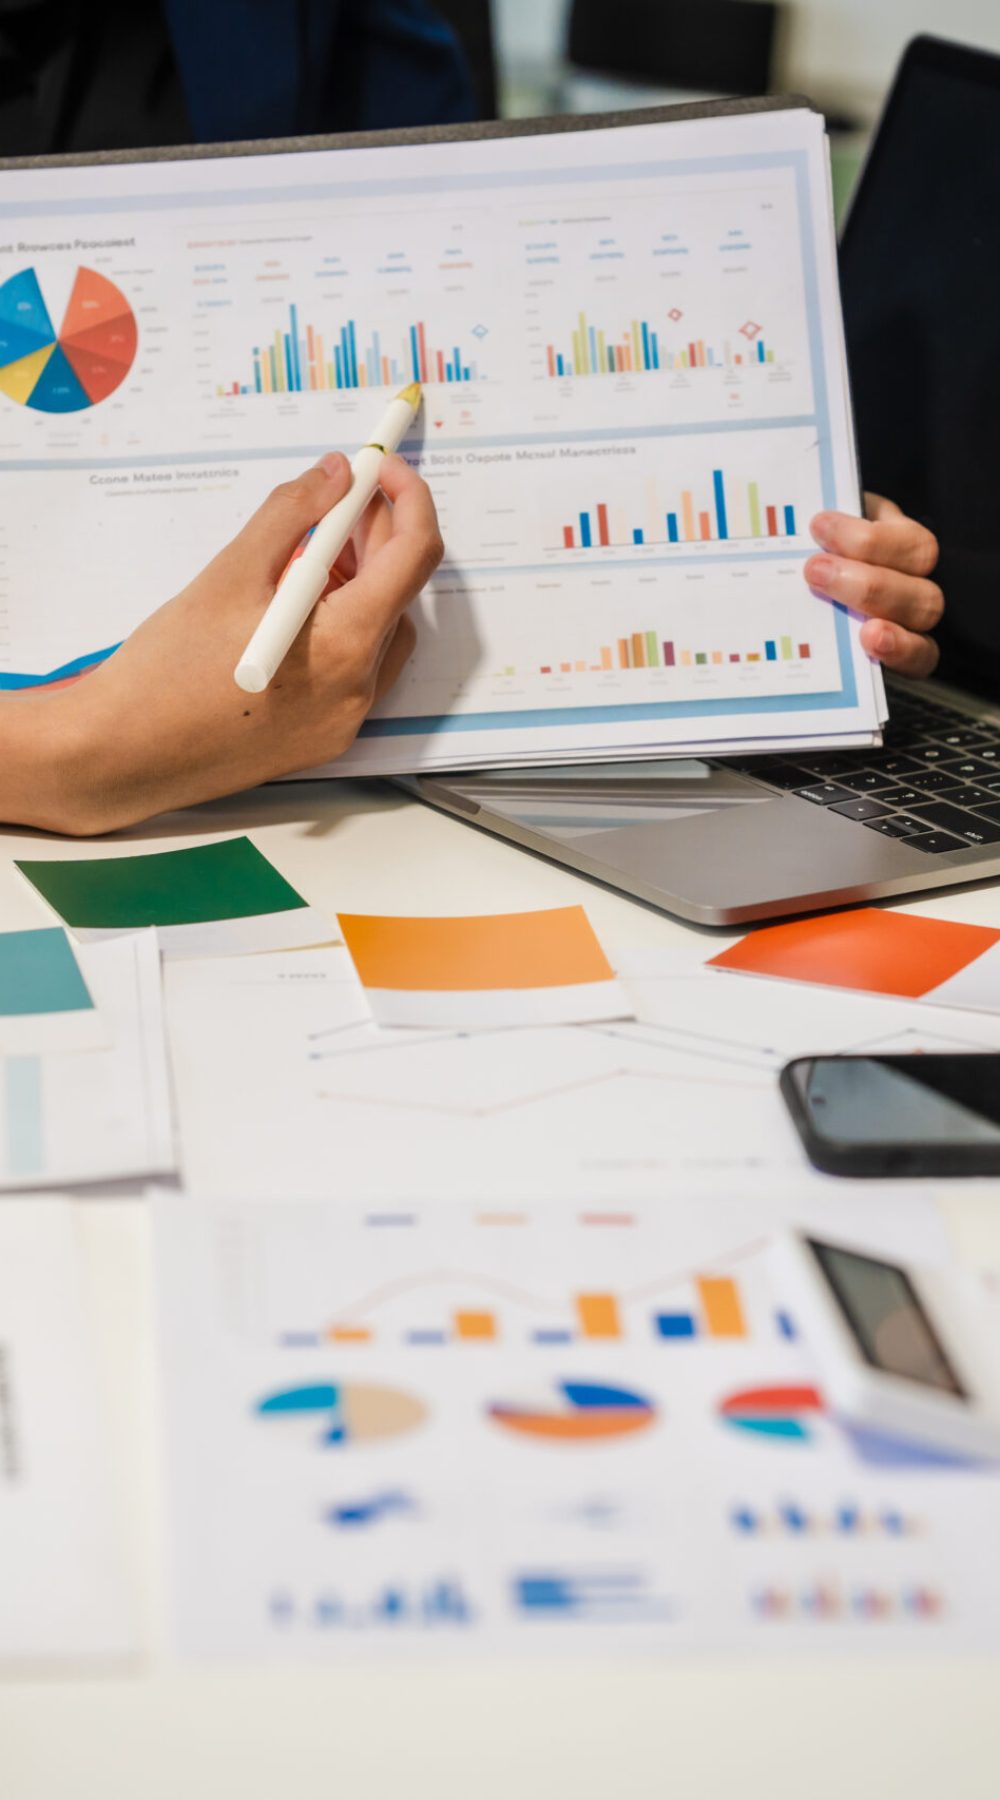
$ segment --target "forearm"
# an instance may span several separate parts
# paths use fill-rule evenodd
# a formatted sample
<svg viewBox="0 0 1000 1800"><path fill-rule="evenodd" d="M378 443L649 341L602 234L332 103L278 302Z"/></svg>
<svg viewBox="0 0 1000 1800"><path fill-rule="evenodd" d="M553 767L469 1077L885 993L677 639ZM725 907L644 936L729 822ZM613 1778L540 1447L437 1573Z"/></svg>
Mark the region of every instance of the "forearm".
<svg viewBox="0 0 1000 1800"><path fill-rule="evenodd" d="M80 802L86 791L86 749L77 700L70 688L47 693L0 695L0 823L75 834L100 828Z"/></svg>

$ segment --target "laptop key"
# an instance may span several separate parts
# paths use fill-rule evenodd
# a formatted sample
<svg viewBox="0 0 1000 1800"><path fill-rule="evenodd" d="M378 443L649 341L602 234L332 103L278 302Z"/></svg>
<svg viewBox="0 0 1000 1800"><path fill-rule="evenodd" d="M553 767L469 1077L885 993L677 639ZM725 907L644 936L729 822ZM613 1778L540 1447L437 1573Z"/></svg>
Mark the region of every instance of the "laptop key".
<svg viewBox="0 0 1000 1800"><path fill-rule="evenodd" d="M954 775L945 770L939 769L933 769L923 773L915 774L910 777L910 786L925 792L932 792L956 785Z"/></svg>
<svg viewBox="0 0 1000 1800"><path fill-rule="evenodd" d="M1000 799L992 799L989 804L981 806L977 808L977 815L993 822L1000 823Z"/></svg>
<svg viewBox="0 0 1000 1800"><path fill-rule="evenodd" d="M811 787L796 789L795 796L819 805L829 805L852 798L851 791L846 787L833 783L819 783Z"/></svg>
<svg viewBox="0 0 1000 1800"><path fill-rule="evenodd" d="M940 791L940 799L953 805L968 809L986 806L992 803L994 796L987 789L974 786L959 786ZM916 799L912 798L905 804L917 804Z"/></svg>
<svg viewBox="0 0 1000 1800"><path fill-rule="evenodd" d="M805 759L800 766L820 781L828 782L852 771L859 766L856 758L834 753L828 753L813 760Z"/></svg>
<svg viewBox="0 0 1000 1800"><path fill-rule="evenodd" d="M745 772L769 784L786 790L790 790L813 784L815 778L810 775L809 771L787 764L776 764L769 767L759 764L745 767Z"/></svg>
<svg viewBox="0 0 1000 1800"><path fill-rule="evenodd" d="M931 854L942 854L959 851L966 847L961 840L942 832L930 832L910 837L906 840L907 846Z"/></svg>
<svg viewBox="0 0 1000 1800"><path fill-rule="evenodd" d="M879 832L887 837L903 839L919 833L918 821L891 814L883 818L862 820L861 822L865 827Z"/></svg>
<svg viewBox="0 0 1000 1800"><path fill-rule="evenodd" d="M1000 823L964 811L946 802L936 802L914 810L914 816L922 820L935 829L947 831L971 844L980 845L1000 841Z"/></svg>
<svg viewBox="0 0 1000 1800"><path fill-rule="evenodd" d="M979 746L990 742L989 738L983 732L973 729L958 728L945 731L940 736L940 741L946 745L961 750L974 750L979 755Z"/></svg>
<svg viewBox="0 0 1000 1800"><path fill-rule="evenodd" d="M844 776L844 784L850 789L861 792L876 792L881 789L892 787L894 783L893 777L870 768L865 768L856 774Z"/></svg>
<svg viewBox="0 0 1000 1800"><path fill-rule="evenodd" d="M963 759L948 760L939 766L951 773L956 781L974 782L979 776L993 774L993 766L989 761L976 757L967 757Z"/></svg>
<svg viewBox="0 0 1000 1800"><path fill-rule="evenodd" d="M888 816L890 810L875 800L867 797L856 797L829 807L830 812L863 823L870 820Z"/></svg>
<svg viewBox="0 0 1000 1800"><path fill-rule="evenodd" d="M881 792L878 797L886 804L897 808L902 807L909 808L923 803L926 798L925 793L911 787L898 786ZM986 795L988 800L994 796Z"/></svg>
<svg viewBox="0 0 1000 1800"><path fill-rule="evenodd" d="M888 755L873 755L872 762L879 770L895 777L902 775L906 776L923 767L914 757L900 753L892 753Z"/></svg>

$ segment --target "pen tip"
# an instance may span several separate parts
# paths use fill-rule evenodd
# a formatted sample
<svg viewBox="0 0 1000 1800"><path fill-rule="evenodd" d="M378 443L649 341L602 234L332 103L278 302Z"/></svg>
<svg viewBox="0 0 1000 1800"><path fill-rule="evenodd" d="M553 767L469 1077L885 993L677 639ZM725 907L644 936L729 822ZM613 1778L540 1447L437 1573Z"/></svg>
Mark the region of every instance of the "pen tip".
<svg viewBox="0 0 1000 1800"><path fill-rule="evenodd" d="M401 390L396 397L407 402L412 407L416 409L420 406L422 399L422 390L419 382L413 382Z"/></svg>

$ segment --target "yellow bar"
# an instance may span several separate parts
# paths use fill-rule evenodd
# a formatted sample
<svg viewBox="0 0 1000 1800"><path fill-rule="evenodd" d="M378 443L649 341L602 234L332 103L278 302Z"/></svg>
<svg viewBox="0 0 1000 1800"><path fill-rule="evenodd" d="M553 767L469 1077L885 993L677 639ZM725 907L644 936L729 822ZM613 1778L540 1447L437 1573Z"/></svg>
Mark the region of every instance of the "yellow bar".
<svg viewBox="0 0 1000 1800"><path fill-rule="evenodd" d="M327 387L326 372L326 365L324 349L324 340L322 334L317 333L315 340L316 347L317 383L319 389L323 390Z"/></svg>
<svg viewBox="0 0 1000 1800"><path fill-rule="evenodd" d="M679 660L682 667L689 667L692 665L692 654L690 650L682 650L679 656Z"/></svg>
<svg viewBox="0 0 1000 1800"><path fill-rule="evenodd" d="M581 672L585 671L587 666L585 660L577 660L575 663L575 668L576 672Z"/></svg>
<svg viewBox="0 0 1000 1800"><path fill-rule="evenodd" d="M327 1335L329 1341L338 1343L365 1342L371 1341L372 1333L370 1329L362 1326L334 1325L329 1328Z"/></svg>
<svg viewBox="0 0 1000 1800"><path fill-rule="evenodd" d="M611 1294L587 1294L578 1296L576 1300L577 1318L582 1335L588 1338L605 1339L617 1339L623 1336L617 1301Z"/></svg>
<svg viewBox="0 0 1000 1800"><path fill-rule="evenodd" d="M284 344L280 330L276 330L274 336L275 362L277 377L276 391L283 393L287 391L284 352Z"/></svg>
<svg viewBox="0 0 1000 1800"><path fill-rule="evenodd" d="M633 321L631 329L634 360L634 369L640 372L643 368L642 345L641 330L637 321Z"/></svg>
<svg viewBox="0 0 1000 1800"><path fill-rule="evenodd" d="M605 331L599 330L597 334L597 346L599 371L602 373L608 372L608 363L605 336Z"/></svg>
<svg viewBox="0 0 1000 1800"><path fill-rule="evenodd" d="M574 331L572 335L573 359L574 373L578 375L582 373L580 353L580 332Z"/></svg>
<svg viewBox="0 0 1000 1800"><path fill-rule="evenodd" d="M495 1316L490 1312L466 1310L459 1310L454 1317L454 1325L456 1336L463 1340L491 1340L497 1337Z"/></svg>
<svg viewBox="0 0 1000 1800"><path fill-rule="evenodd" d="M644 668L646 664L644 637L642 633L633 633L631 638L632 668Z"/></svg>
<svg viewBox="0 0 1000 1800"><path fill-rule="evenodd" d="M694 514L692 495L690 491L684 490L681 495L683 527L686 541L694 541L696 537Z"/></svg>
<svg viewBox="0 0 1000 1800"><path fill-rule="evenodd" d="M708 1332L712 1337L742 1338L748 1336L737 1285L732 1279L703 1277L698 1279L697 1286Z"/></svg>

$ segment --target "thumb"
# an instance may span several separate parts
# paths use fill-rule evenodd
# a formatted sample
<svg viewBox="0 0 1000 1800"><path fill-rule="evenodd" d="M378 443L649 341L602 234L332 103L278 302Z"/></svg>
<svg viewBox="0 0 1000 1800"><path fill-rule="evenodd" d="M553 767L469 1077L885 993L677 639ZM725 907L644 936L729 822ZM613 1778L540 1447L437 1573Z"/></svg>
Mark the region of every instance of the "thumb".
<svg viewBox="0 0 1000 1800"><path fill-rule="evenodd" d="M229 555L244 565L248 577L276 582L304 536L349 490L352 476L348 460L342 453L330 453L299 476L275 487L230 545Z"/></svg>

